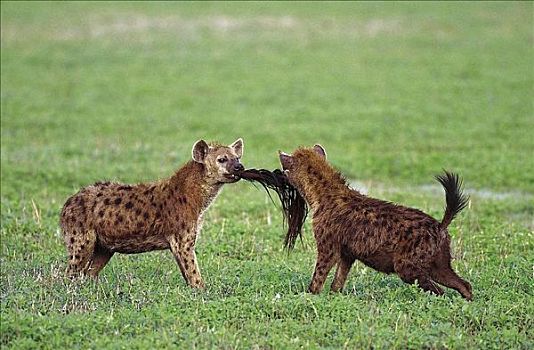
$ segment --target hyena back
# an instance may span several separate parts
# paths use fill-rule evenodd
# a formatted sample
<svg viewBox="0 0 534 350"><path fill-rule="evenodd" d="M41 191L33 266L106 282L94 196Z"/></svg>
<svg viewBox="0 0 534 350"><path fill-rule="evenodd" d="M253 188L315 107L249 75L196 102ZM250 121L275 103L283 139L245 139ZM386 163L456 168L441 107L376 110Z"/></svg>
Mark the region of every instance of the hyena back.
<svg viewBox="0 0 534 350"><path fill-rule="evenodd" d="M325 150L319 144L311 148L302 148L295 151L293 155L280 153L281 165L290 181L307 201L313 212L312 226L317 246L317 260L309 291L318 294L322 289L327 276L332 267L338 265L331 288L334 292L341 290L345 283L349 270L356 259L379 271L387 273L396 273L405 283L413 283L417 280L419 286L423 289L439 295L444 293L437 283L457 290L465 299L472 300L471 286L454 272L451 266L450 237L446 228L455 216L466 206L469 198L461 193L461 182L457 176L448 172L436 178L445 187L447 207L441 223L419 210L368 197L349 187L341 174L327 163ZM294 241L296 236L289 239Z"/></svg>
<svg viewBox="0 0 534 350"><path fill-rule="evenodd" d="M197 236L201 228L203 214L218 194L223 184L239 181L239 174L244 168L240 161L243 151L243 141L239 139L229 146L214 144L209 145L203 140L196 142L192 151L192 159L181 168L171 177L157 182L134 185L129 185L106 182L98 182L81 190L67 200L61 212L60 224L68 253L68 274L72 276L82 273L96 277L115 252L129 254L168 249L172 251L184 278L189 285L196 287L204 287L195 255L195 245Z"/></svg>

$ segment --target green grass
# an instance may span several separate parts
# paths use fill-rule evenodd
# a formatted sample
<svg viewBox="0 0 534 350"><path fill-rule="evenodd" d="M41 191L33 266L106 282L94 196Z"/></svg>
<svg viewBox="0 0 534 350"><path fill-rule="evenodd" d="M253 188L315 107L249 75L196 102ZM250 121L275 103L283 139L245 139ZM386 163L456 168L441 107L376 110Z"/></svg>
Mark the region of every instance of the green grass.
<svg viewBox="0 0 534 350"><path fill-rule="evenodd" d="M533 3L29 3L1 2L1 308L0 341L2 348L305 348L533 348L534 177L533 110ZM432 297L392 276L382 275L358 263L352 269L344 294L305 294L314 261L314 243L308 223L301 244L289 255L281 249L284 233L279 212L260 191L245 182L227 186L208 213L197 247L197 257L208 287L199 293L186 287L170 252L115 256L103 272L98 285L88 280L71 283L64 278L65 253L58 227L58 213L64 201L80 187L104 179L135 183L166 177L190 157L190 147L199 138L230 143L238 137L245 138L245 166L277 168L277 151L320 142L326 149L332 163L351 179L367 184L372 195L413 206L441 218L445 199L436 184L428 190L433 175L445 168L460 172L472 194L471 206L451 224L455 269L474 285L474 301L468 304L450 289L443 298Z"/></svg>

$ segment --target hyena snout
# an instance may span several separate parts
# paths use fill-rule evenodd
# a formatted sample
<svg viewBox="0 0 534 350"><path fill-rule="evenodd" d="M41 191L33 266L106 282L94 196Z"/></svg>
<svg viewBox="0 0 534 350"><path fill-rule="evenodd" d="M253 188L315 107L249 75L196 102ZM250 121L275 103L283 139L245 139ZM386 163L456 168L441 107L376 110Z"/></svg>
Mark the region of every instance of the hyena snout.
<svg viewBox="0 0 534 350"><path fill-rule="evenodd" d="M245 167L240 163L239 159L236 158L228 161L226 166L223 171L223 176L226 180L226 182L234 182L239 180L240 178L241 173L245 170Z"/></svg>
<svg viewBox="0 0 534 350"><path fill-rule="evenodd" d="M238 161L233 164L232 169L234 173L239 173L245 170L244 166Z"/></svg>
<svg viewBox="0 0 534 350"><path fill-rule="evenodd" d="M235 158L233 159L229 159L225 167L224 168L224 172L228 174L234 175L238 175L243 171L245 170L244 166L240 162L239 158Z"/></svg>

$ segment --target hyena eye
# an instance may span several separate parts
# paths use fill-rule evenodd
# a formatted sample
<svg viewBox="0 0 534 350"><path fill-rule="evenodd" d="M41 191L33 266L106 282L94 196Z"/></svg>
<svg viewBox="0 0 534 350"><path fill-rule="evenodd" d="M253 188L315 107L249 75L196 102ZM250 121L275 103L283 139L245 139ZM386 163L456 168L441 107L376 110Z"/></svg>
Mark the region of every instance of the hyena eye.
<svg viewBox="0 0 534 350"><path fill-rule="evenodd" d="M228 160L227 157L222 157L220 158L219 158L216 160L220 163L224 163Z"/></svg>

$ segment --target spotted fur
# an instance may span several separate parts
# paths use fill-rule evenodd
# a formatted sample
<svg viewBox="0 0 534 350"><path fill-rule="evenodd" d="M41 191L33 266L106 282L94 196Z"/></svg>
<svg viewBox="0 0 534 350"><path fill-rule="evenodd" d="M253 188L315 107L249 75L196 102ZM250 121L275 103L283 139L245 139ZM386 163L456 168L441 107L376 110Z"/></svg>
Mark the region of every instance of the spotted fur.
<svg viewBox="0 0 534 350"><path fill-rule="evenodd" d="M68 274L72 276L82 273L96 277L115 253L133 254L157 250L171 249L186 283L194 287L204 287L195 253L195 243L202 226L204 212L214 200L224 184L239 181L238 173L245 169L240 162L243 150L243 143L240 139L229 146L214 144L209 145L201 139L194 145L192 153L193 159L184 165L171 177L157 182L132 185L108 182L98 182L82 189L67 200L61 212L60 224L68 254Z"/></svg>
<svg viewBox="0 0 534 350"><path fill-rule="evenodd" d="M405 283L414 283L417 279L419 288L440 295L444 292L436 283L455 289L466 299L472 300L471 285L462 279L451 269L450 237L446 228L457 213L465 207L468 199L461 191L461 182L456 175L450 173L437 177L446 190L447 206L443 220L440 222L421 211L366 196L349 187L341 174L328 164L325 151L319 144L311 148L299 148L291 155L280 153L280 160L286 175L308 203L313 213L312 225L317 247L317 260L309 291L318 294L322 289L329 271L337 265L335 276L331 288L334 292L343 289L349 270L356 259L377 270L386 273L396 273Z"/></svg>

